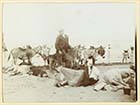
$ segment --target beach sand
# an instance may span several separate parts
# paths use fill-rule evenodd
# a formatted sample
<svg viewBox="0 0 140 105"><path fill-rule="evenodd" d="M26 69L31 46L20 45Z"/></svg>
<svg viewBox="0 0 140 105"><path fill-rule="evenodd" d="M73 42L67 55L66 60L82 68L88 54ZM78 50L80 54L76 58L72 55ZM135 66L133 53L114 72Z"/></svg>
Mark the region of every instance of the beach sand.
<svg viewBox="0 0 140 105"><path fill-rule="evenodd" d="M54 79L50 78L43 77L43 78L26 74L13 76L9 76L9 74L7 73L3 73L3 101L6 102L49 102L135 102L134 97L135 99L135 91L132 91L131 95L125 95L123 94L123 90L120 90L116 92L108 91L98 91L98 92L93 90L93 86L89 86L85 87L81 86L82 87L73 87L69 86L59 87L59 88L54 86ZM129 68L129 65L116 65L112 66L97 66L101 72L102 73L109 69L114 68Z"/></svg>

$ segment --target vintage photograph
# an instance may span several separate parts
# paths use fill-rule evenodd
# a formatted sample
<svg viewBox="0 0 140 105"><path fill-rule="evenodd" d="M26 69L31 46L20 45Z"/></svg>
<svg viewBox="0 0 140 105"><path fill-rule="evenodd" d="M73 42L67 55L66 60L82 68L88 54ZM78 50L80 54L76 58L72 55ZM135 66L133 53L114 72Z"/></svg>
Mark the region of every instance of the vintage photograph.
<svg viewBox="0 0 140 105"><path fill-rule="evenodd" d="M137 51L137 45L136 8L136 3L131 2L127 3L98 3L94 2L92 3L3 3L2 26L2 99L4 103L15 102L29 103L34 102L36 103L45 102L43 103L52 102L137 102Z"/></svg>

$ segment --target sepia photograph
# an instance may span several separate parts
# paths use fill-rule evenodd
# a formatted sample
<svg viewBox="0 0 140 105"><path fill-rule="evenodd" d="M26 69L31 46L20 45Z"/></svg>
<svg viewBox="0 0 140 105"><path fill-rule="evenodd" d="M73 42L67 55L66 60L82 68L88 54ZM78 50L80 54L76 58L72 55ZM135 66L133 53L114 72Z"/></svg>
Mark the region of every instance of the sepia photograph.
<svg viewBox="0 0 140 105"><path fill-rule="evenodd" d="M64 2L54 3L49 2L33 3L15 3L3 3L2 10L2 83L2 99L3 103L17 102L24 103L46 103L50 102L52 103L60 102L64 103L91 102L136 102L138 93L137 90L137 39L136 8L136 2L114 3L93 2L81 3Z"/></svg>

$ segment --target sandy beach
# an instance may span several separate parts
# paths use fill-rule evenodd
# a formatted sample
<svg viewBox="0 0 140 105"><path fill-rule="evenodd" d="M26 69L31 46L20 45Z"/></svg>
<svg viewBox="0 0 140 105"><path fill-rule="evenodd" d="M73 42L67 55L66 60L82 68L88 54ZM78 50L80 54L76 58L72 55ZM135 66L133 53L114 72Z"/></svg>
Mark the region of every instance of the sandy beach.
<svg viewBox="0 0 140 105"><path fill-rule="evenodd" d="M13 76L9 76L9 74L5 73L3 75L3 101L6 102L49 102L134 102L135 96L135 91L131 91L131 95L125 95L123 94L123 90L120 90L116 92L108 91L102 91L104 90L98 91L99 92L93 90L93 86L88 86L84 87L84 86L77 87L73 87L69 86L59 87L59 88L54 86L54 82L55 82L53 78L49 78L43 77L43 78L26 74ZM114 68L127 68L130 66L128 65L114 65L112 66L97 66L101 72L102 73L109 69Z"/></svg>

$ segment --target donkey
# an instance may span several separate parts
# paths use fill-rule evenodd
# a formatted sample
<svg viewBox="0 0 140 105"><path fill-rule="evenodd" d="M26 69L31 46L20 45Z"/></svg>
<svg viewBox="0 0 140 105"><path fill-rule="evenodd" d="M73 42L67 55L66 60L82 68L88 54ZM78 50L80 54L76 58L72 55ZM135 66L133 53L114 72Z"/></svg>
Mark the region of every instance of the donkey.
<svg viewBox="0 0 140 105"><path fill-rule="evenodd" d="M32 47L28 45L28 46L25 47L27 48L22 48L20 47L12 49L9 55L8 60L9 61L12 55L14 62L15 66L17 64L17 60L19 59L24 61L22 62L25 63L25 60L28 60L28 64L31 64L31 58L38 53L39 53L40 49L41 49L39 45L37 48L36 46L33 50Z"/></svg>

